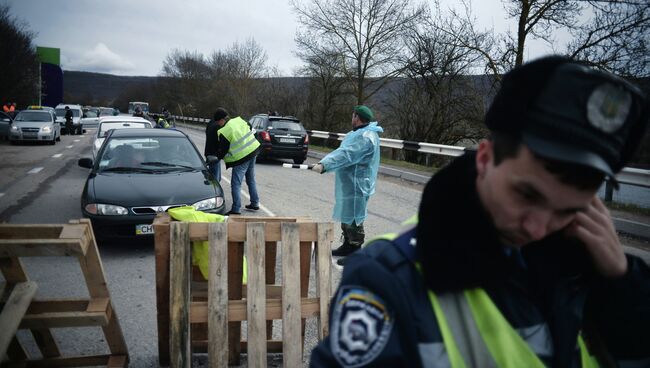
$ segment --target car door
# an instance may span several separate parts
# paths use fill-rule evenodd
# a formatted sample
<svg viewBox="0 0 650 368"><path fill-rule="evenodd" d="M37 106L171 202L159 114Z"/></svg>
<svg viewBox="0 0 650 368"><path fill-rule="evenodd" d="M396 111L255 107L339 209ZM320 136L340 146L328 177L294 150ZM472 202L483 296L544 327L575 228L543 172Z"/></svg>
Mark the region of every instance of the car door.
<svg viewBox="0 0 650 368"><path fill-rule="evenodd" d="M59 121L58 122L57 117L54 111L53 110L50 112L53 120L53 125L55 140L59 139L61 136L61 125Z"/></svg>
<svg viewBox="0 0 650 368"><path fill-rule="evenodd" d="M98 115L95 111L89 110L85 112L84 112L82 116L83 116L81 120L82 126L84 128L93 127L97 127L99 119Z"/></svg>

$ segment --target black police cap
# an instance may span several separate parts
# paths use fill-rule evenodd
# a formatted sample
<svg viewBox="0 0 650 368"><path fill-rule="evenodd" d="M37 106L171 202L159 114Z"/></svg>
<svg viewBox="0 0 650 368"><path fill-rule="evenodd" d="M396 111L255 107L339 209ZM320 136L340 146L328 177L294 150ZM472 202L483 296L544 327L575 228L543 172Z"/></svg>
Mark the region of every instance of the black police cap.
<svg viewBox="0 0 650 368"><path fill-rule="evenodd" d="M593 69L563 57L554 56L539 59L516 68L504 76L501 87L486 115L485 122L490 130L519 136L529 149L541 157L593 168L614 179L614 175L630 160L640 142L648 122L648 104L644 95L639 89L628 82L610 73Z"/></svg>

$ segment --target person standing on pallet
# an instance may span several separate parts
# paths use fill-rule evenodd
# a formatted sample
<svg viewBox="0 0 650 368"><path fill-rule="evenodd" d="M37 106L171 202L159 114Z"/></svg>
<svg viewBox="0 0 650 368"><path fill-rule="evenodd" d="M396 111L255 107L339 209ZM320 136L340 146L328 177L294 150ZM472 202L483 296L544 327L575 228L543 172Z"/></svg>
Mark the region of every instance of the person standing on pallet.
<svg viewBox="0 0 650 368"><path fill-rule="evenodd" d="M374 115L369 107L362 105L354 106L352 114L352 131L347 133L339 148L328 154L317 164L313 166L312 170L319 173L336 171L335 190L335 204L333 212L333 218L341 223L343 244L332 251L332 256L346 256L360 249L364 241L365 235L363 224L367 216L367 204L369 199L374 193L380 158L380 144L379 135L383 130L374 119ZM341 266L346 261L342 258L336 261Z"/></svg>
<svg viewBox="0 0 650 368"><path fill-rule="evenodd" d="M548 367L648 366L650 327L650 268L639 258L625 254L608 211L596 194L604 179L616 182L616 174L631 160L648 124L650 106L640 90L621 78L558 56L535 60L507 73L484 119L492 136L480 142L476 151L466 153L435 174L424 189L417 218L404 231L379 237L348 258L330 310L330 335L311 352L311 367L363 366L388 367Z"/></svg>
<svg viewBox="0 0 650 368"><path fill-rule="evenodd" d="M256 186L255 175L255 165L256 157L260 144L252 133L250 124L240 117L229 118L228 113L224 108L218 108L213 116L214 120L220 127L217 132L218 140L216 156L224 161L227 169L232 167L231 185L232 205L228 215L236 215L240 214L241 204L240 193L242 181L245 178L249 193L251 203L244 207L250 210L259 210L259 197Z"/></svg>

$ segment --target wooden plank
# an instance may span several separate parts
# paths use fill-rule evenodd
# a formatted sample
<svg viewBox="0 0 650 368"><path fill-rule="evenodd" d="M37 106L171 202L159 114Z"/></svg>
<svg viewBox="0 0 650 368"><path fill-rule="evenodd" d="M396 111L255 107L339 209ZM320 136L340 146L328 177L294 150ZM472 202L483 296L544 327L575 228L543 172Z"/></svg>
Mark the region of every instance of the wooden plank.
<svg viewBox="0 0 650 368"><path fill-rule="evenodd" d="M267 353L282 353L282 349L283 343L281 340L267 340ZM193 350L197 353L207 353L209 344L208 340L193 340L192 344ZM247 341L240 341L240 348L242 352L246 353L248 345Z"/></svg>
<svg viewBox="0 0 650 368"><path fill-rule="evenodd" d="M38 329L49 328L78 327L91 326L106 326L109 322L109 315L104 312L83 312L58 312L34 314L26 314L20 324L20 328Z"/></svg>
<svg viewBox="0 0 650 368"><path fill-rule="evenodd" d="M0 314L0 339L0 357L4 357L23 317L28 307L36 292L38 287L36 283L31 281L26 281L15 285Z"/></svg>
<svg viewBox="0 0 650 368"><path fill-rule="evenodd" d="M317 283L317 293L320 304L318 334L319 341L323 339L329 334L329 327L328 314L331 296L331 247L334 237L334 228L332 223L318 223L318 230L317 257L316 271Z"/></svg>
<svg viewBox="0 0 650 368"><path fill-rule="evenodd" d="M228 248L228 295L229 301L234 300L241 301L242 297L243 254L243 243L231 242L229 239ZM240 361L240 354L241 326L241 322L237 321L228 323L228 339L229 361L229 365L239 365ZM229 321L233 321L231 317L231 311L229 308ZM247 307L244 302L244 309Z"/></svg>
<svg viewBox="0 0 650 368"><path fill-rule="evenodd" d="M265 303L266 299L265 288L265 223L247 223L246 240L246 252L248 271L248 280L247 285L248 289L247 304L248 322L247 326L248 355L248 365L254 367L261 367L266 366L267 361L266 342L266 314Z"/></svg>
<svg viewBox="0 0 650 368"><path fill-rule="evenodd" d="M283 340L285 343L283 347L283 366L288 367L299 367L302 363L302 344L300 312L300 268L299 225L296 223L285 223L281 224L282 232L282 283L283 287L282 300L282 312Z"/></svg>
<svg viewBox="0 0 650 368"><path fill-rule="evenodd" d="M208 226L209 256L209 267L210 275L208 279L208 290L209 294L208 305L208 339L212 342L209 346L208 359L211 368L222 367L227 367L228 363L228 270L227 259L228 255L227 226L225 223L212 223Z"/></svg>
<svg viewBox="0 0 650 368"><path fill-rule="evenodd" d="M188 223L172 222L170 225L170 237L171 235L170 253L170 366L177 368L191 368L191 353L189 315L190 295L191 256L189 244L189 228Z"/></svg>
<svg viewBox="0 0 650 368"><path fill-rule="evenodd" d="M309 283L311 266L311 262L312 250L315 243L313 242L300 242L300 295L303 299L309 296ZM304 342L306 319L302 318L301 321L301 333Z"/></svg>
<svg viewBox="0 0 650 368"><path fill-rule="evenodd" d="M125 356L114 355L109 357L107 364L106 363L107 368L123 368L128 366L128 358L129 357Z"/></svg>
<svg viewBox="0 0 650 368"><path fill-rule="evenodd" d="M21 257L44 256L78 256L84 254L84 241L80 239L57 239L52 238L48 239L0 239L0 257Z"/></svg>
<svg viewBox="0 0 650 368"><path fill-rule="evenodd" d="M64 225L58 238L61 239L79 239L81 242L82 251L85 253L90 242L89 236L94 235L91 231L89 231L88 227L92 227L88 219L85 220L89 222L82 222L81 220L79 224L68 224Z"/></svg>
<svg viewBox="0 0 650 368"><path fill-rule="evenodd" d="M41 224L37 225L31 224L0 224L0 239L30 239L53 238L58 238L63 226L59 224Z"/></svg>
<svg viewBox="0 0 650 368"><path fill-rule="evenodd" d="M35 341L38 346L41 353L44 358L52 358L61 356L61 354L57 343L50 329L32 329L31 332Z"/></svg>
<svg viewBox="0 0 650 368"><path fill-rule="evenodd" d="M246 229L247 223L243 222L238 220L239 221L228 221L228 227L229 241L234 242L244 242L246 239ZM317 241L316 223L299 223L300 241ZM190 241L203 241L207 240L207 223L190 223ZM266 222L265 240L269 242L276 242L281 240L280 222Z"/></svg>
<svg viewBox="0 0 650 368"><path fill-rule="evenodd" d="M157 215L153 222L155 245L155 267L156 289L157 322L158 334L158 349L159 365L168 367L170 358L169 353L169 293L170 289L169 270L170 244L169 226L170 220L170 216L166 213Z"/></svg>
<svg viewBox="0 0 650 368"><path fill-rule="evenodd" d="M108 308L109 302L110 304L110 299L106 298L94 298L90 300L86 309L87 312L106 312Z"/></svg>
<svg viewBox="0 0 650 368"><path fill-rule="evenodd" d="M0 256L0 270L4 277L6 282L10 284L20 282L27 281L28 278L21 261L18 257L2 258Z"/></svg>
<svg viewBox="0 0 650 368"><path fill-rule="evenodd" d="M90 219L79 219L78 223L85 226L89 241L86 249L85 256L78 256L81 270L86 282L87 289L91 298L106 298L110 300L110 294L107 284L107 280L96 242ZM108 346L110 351L113 355L124 355L128 357L128 349L116 314L111 301L105 311L109 323L101 325ZM76 223L72 220L71 223Z"/></svg>
<svg viewBox="0 0 650 368"><path fill-rule="evenodd" d="M44 300L34 299L28 309L27 314L35 314L51 312L79 312L87 310L89 303L89 299L50 299Z"/></svg>
<svg viewBox="0 0 650 368"><path fill-rule="evenodd" d="M229 323L245 321L248 319L246 300L230 300L228 307L228 317ZM192 302L190 305L190 323L207 323L208 317L208 309L207 302ZM301 318L306 318L319 315L320 306L320 302L319 298L301 298L301 303L300 314ZM282 319L282 299L266 299L266 320Z"/></svg>
<svg viewBox="0 0 650 368"><path fill-rule="evenodd" d="M204 298L207 300L208 293L208 289L207 282L192 282L192 296L194 301L197 298ZM266 285L266 294L268 299L278 299L282 297L282 286L278 284L279 285ZM247 294L247 286L243 284L242 289L242 298L246 298Z"/></svg>

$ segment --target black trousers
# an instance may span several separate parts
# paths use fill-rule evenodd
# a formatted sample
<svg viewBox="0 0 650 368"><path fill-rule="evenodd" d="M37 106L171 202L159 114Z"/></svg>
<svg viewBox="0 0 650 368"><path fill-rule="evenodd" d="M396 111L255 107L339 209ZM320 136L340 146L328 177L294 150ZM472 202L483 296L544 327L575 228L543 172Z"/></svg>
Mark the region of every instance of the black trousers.
<svg viewBox="0 0 650 368"><path fill-rule="evenodd" d="M363 223L357 224L354 222L351 224L347 224L341 223L342 234L344 239L344 242L354 246L360 246L363 244L365 237L365 233Z"/></svg>

